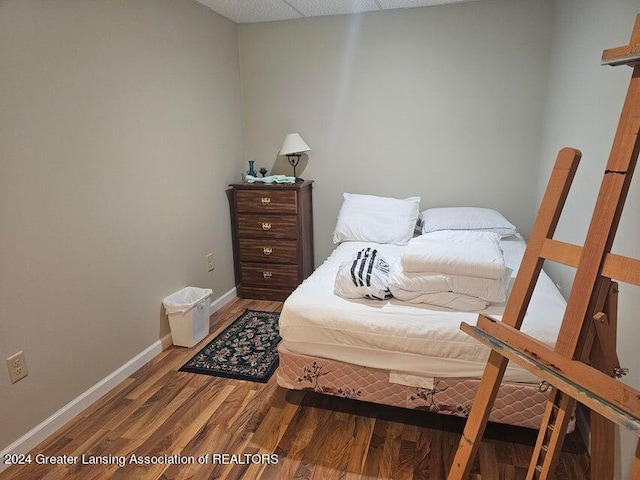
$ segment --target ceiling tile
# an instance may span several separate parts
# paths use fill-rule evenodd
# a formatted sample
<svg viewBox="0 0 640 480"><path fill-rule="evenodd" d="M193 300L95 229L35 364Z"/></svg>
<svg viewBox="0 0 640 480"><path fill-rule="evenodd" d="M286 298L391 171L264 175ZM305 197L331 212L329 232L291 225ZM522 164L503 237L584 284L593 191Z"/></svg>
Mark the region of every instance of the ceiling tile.
<svg viewBox="0 0 640 480"><path fill-rule="evenodd" d="M237 23L251 23L293 19L316 16L337 15L374 11L382 9L394 9L409 8L465 2L475 0L195 0L221 15Z"/></svg>
<svg viewBox="0 0 640 480"><path fill-rule="evenodd" d="M289 4L302 13L306 17L314 16L335 15L356 13L380 10L375 0L351 0L347 1L343 0L286 0Z"/></svg>
<svg viewBox="0 0 640 480"><path fill-rule="evenodd" d="M470 1L476 1L474 0L377 0L379 4L382 9L390 9L411 8L446 4L467 2Z"/></svg>
<svg viewBox="0 0 640 480"><path fill-rule="evenodd" d="M244 0L240 1L236 0L196 0L207 6L217 13L237 23L249 23L280 20L300 18L303 16L284 1L280 0L260 0L254 1Z"/></svg>

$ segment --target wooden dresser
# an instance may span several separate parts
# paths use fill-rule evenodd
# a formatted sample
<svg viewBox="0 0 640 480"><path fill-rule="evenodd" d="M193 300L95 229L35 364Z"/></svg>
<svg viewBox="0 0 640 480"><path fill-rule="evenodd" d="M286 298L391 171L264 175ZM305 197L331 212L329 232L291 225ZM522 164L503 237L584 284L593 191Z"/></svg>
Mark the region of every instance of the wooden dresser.
<svg viewBox="0 0 640 480"><path fill-rule="evenodd" d="M284 301L289 295L314 269L313 229L312 216L312 181L303 181L292 184L256 184L242 183L232 184L232 221L235 273L236 285L239 297L244 298Z"/></svg>

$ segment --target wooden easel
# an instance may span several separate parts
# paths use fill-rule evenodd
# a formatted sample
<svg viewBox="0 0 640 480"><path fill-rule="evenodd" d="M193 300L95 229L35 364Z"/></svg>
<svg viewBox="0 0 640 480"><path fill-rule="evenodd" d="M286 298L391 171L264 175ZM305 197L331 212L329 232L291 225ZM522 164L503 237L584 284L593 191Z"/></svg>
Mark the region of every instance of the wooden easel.
<svg viewBox="0 0 640 480"><path fill-rule="evenodd" d="M592 480L613 478L612 443L614 422L640 436L640 392L614 379L622 374L615 351L617 285L612 279L640 286L640 260L610 253L640 149L640 14L636 21L629 45L604 51L602 63L606 65L631 65L633 73L591 221L583 247L552 239L581 156L579 151L567 148L560 151L544 196L515 282L501 322L480 314L476 327L462 323L461 329L492 349L449 474L448 480L465 480L468 475L508 362L512 360L553 386L526 480L548 479L552 474L577 400L592 410ZM544 260L558 262L578 269L554 349L519 331ZM631 480L640 480L640 439L631 475Z"/></svg>

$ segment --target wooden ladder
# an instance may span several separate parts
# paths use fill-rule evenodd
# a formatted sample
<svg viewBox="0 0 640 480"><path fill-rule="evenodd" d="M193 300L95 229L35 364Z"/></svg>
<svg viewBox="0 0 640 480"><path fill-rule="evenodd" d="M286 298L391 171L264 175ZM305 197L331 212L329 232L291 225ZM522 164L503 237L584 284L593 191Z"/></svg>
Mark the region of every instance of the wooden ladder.
<svg viewBox="0 0 640 480"><path fill-rule="evenodd" d="M448 480L463 480L468 476L508 362L512 360L552 386L551 392L526 480L548 479L553 473L576 400L592 410L593 431L591 478L601 480L613 477L613 457L603 460L612 449L614 422L640 436L640 392L616 380L625 372L619 366L615 350L615 328L617 284L611 279L640 286L640 260L610 253L640 149L640 15L637 16L629 46L606 50L603 54L602 65L632 65L633 73L588 231L582 247L552 239L581 156L579 151L567 147L560 151L540 206L524 256L501 322L481 314L475 327L463 323L460 329L492 349L469 416L448 476ZM554 349L521 332L520 328L545 259L578 268ZM640 480L640 439L631 474L631 480Z"/></svg>

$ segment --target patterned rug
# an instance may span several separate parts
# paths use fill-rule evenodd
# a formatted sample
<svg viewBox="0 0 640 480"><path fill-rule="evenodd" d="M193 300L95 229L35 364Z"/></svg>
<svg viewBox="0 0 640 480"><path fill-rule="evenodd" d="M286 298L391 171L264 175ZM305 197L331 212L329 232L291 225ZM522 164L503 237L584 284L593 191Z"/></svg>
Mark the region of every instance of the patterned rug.
<svg viewBox="0 0 640 480"><path fill-rule="evenodd" d="M278 328L279 313L251 310L247 309L244 313L179 369L181 371L266 383L278 366L277 346L280 340Z"/></svg>

